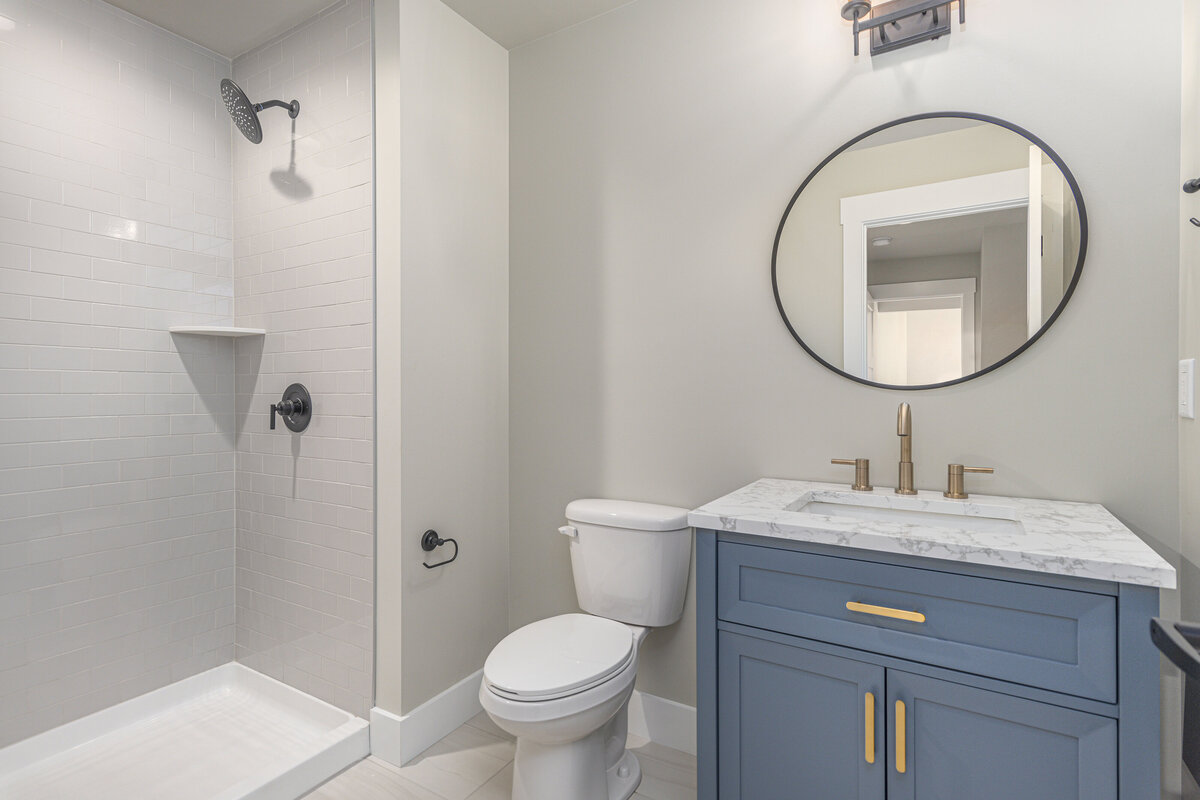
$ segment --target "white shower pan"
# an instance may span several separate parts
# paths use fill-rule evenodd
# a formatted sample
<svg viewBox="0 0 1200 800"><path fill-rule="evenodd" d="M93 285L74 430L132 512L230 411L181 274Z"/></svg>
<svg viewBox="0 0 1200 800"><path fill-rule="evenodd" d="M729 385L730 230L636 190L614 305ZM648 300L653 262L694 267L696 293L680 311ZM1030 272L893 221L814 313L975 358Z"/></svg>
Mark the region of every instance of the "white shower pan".
<svg viewBox="0 0 1200 800"><path fill-rule="evenodd" d="M129 800L294 800L370 752L368 722L241 665L230 663L106 709L0 750L0 796L6 800Z"/></svg>

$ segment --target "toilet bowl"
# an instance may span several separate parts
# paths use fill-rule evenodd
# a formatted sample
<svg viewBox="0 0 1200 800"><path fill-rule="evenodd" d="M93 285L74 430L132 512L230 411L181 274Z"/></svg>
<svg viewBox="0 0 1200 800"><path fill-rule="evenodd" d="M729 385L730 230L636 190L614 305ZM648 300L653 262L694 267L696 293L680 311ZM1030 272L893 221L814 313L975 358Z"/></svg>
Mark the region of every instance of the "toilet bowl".
<svg viewBox="0 0 1200 800"><path fill-rule="evenodd" d="M635 792L642 773L635 757L626 751L627 709L637 671L637 651L648 630L588 615L570 614L539 621L516 632L519 641L503 641L488 659L480 692L481 704L496 724L517 738L517 755L514 762L513 800L624 800ZM536 675L521 675L524 666L535 667ZM605 624L624 631L603 630ZM581 646L591 651L581 657Z"/></svg>
<svg viewBox="0 0 1200 800"><path fill-rule="evenodd" d="M626 800L637 790L642 772L635 756L626 750L629 702L636 677L639 650L651 627L673 624L681 616L691 554L691 532L686 523L687 509L625 501L581 500L567 505L567 521L559 531L571 539L570 554L579 602L586 614L566 614L534 622L510 634L494 648L485 665L479 701L495 723L517 738L512 800Z"/></svg>

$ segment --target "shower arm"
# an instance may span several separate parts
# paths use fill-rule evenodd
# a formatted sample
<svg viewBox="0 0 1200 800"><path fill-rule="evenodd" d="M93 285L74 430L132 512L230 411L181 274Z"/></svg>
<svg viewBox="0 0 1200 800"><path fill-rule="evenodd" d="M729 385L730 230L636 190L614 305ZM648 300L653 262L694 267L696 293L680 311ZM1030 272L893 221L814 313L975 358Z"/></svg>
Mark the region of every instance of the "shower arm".
<svg viewBox="0 0 1200 800"><path fill-rule="evenodd" d="M253 104L254 112L259 112L267 108L278 107L287 109L291 118L295 119L299 113L299 105L298 101L294 100L290 103L279 100L271 100L258 103Z"/></svg>

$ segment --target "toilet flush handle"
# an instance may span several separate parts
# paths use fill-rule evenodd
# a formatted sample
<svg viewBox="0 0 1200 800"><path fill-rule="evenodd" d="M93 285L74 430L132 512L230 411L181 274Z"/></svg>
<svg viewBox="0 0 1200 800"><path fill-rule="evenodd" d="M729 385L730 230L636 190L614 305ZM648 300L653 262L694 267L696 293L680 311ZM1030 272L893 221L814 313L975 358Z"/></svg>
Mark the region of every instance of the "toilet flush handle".
<svg viewBox="0 0 1200 800"><path fill-rule="evenodd" d="M578 529L575 527L570 525L566 525L558 528L558 532L573 539L578 537Z"/></svg>

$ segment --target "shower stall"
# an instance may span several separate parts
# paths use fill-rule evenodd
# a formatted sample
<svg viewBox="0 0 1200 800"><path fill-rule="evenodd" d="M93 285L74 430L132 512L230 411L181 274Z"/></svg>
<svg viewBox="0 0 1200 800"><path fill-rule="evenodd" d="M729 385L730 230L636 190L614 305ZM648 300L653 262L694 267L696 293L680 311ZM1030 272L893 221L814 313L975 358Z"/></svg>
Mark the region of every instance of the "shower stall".
<svg viewBox="0 0 1200 800"><path fill-rule="evenodd" d="M368 752L367 722L373 691L374 506L374 267L372 9L370 0L342 0L242 53L217 53L101 0L0 0L0 797L294 798ZM273 408L293 383L308 387L311 424L301 432L273 424Z"/></svg>

